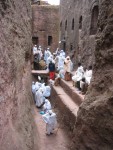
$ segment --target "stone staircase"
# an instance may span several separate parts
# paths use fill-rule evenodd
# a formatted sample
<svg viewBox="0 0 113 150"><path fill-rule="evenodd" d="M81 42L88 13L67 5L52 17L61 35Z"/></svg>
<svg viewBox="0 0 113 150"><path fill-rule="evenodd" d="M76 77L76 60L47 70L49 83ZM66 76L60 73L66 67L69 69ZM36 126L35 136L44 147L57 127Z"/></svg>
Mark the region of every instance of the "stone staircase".
<svg viewBox="0 0 113 150"><path fill-rule="evenodd" d="M84 99L84 95L79 94L79 93L75 87L73 87L72 82L73 81L66 81L62 79L60 81L60 85L58 86L52 86L51 99L51 104L52 102L55 107L58 107L59 112L59 116L64 123L69 129L69 130L73 131L75 127L76 120L77 114L77 112L81 103L82 103Z"/></svg>

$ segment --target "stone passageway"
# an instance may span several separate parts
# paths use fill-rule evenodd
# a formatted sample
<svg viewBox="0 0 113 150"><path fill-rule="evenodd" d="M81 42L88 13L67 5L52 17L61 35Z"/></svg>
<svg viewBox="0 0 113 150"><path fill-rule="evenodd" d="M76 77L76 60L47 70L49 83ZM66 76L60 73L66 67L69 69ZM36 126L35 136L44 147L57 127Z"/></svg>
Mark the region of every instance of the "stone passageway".
<svg viewBox="0 0 113 150"><path fill-rule="evenodd" d="M42 119L42 118L39 112L41 111L39 110L35 107L34 106L34 111L33 111L35 122L37 127L37 131L39 138L37 140L39 146L39 150L69 150L70 139L66 133L66 131L64 131L63 126L60 126L59 130L58 131L56 135L57 128L55 131L55 133L49 136L46 135L46 125Z"/></svg>
<svg viewBox="0 0 113 150"><path fill-rule="evenodd" d="M46 150L44 149L51 150L54 146L54 150L58 150L57 149L61 150L66 149L64 150L69 150L72 144L72 139L71 139L75 133L74 131L77 114L77 112L79 108L80 105L84 99L84 95L79 94L75 87L73 87L72 81L66 81L62 79L61 79L59 84L56 87L55 85L51 86L51 94L50 99L49 99L52 105L52 108L53 110L56 114L59 122L58 123L58 128L60 125L60 127L58 131L56 135L57 128L54 134L49 136L46 135L46 125L42 118L42 117L40 113L41 109L37 109L34 105L33 111L34 109L33 115L34 113L34 117L35 123L37 127L38 141L40 148L40 150ZM48 75L46 71L44 70L32 70L33 80L35 80L36 82L37 77L36 77L37 75L46 76L47 78ZM71 137L70 136L71 134Z"/></svg>

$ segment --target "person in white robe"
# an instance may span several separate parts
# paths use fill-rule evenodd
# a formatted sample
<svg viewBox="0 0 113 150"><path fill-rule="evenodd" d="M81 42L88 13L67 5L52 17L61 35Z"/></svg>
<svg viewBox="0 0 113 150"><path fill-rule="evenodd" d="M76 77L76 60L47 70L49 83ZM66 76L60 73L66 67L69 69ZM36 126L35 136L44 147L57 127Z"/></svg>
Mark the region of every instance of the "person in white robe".
<svg viewBox="0 0 113 150"><path fill-rule="evenodd" d="M74 76L72 78L73 81L76 82L81 80L83 76L84 72L83 67L82 68L81 63L78 63L78 67L77 71L76 71Z"/></svg>
<svg viewBox="0 0 113 150"><path fill-rule="evenodd" d="M55 60L55 68L59 68L58 67L59 55L57 55L54 60Z"/></svg>
<svg viewBox="0 0 113 150"><path fill-rule="evenodd" d="M51 87L49 86L44 86L46 87L44 93L43 91L43 96L46 97L50 97L51 93Z"/></svg>
<svg viewBox="0 0 113 150"><path fill-rule="evenodd" d="M39 45L38 49L41 51L42 51L42 47Z"/></svg>
<svg viewBox="0 0 113 150"><path fill-rule="evenodd" d="M69 56L68 55L65 59L64 64L64 68L65 72L69 72L70 74L71 70L72 61L71 61Z"/></svg>
<svg viewBox="0 0 113 150"><path fill-rule="evenodd" d="M85 70L84 75L81 81L80 82L81 93L84 94L87 92L87 89L90 83L92 76L92 66L89 66L88 70Z"/></svg>
<svg viewBox="0 0 113 150"><path fill-rule="evenodd" d="M38 88L40 88L42 84L41 83L37 81L35 84L35 89L38 90L40 89Z"/></svg>
<svg viewBox="0 0 113 150"><path fill-rule="evenodd" d="M54 130L55 129L57 125L57 120L55 112L54 114L52 110L49 110L47 114L46 112L46 114L42 116L43 119L46 124L46 134L48 135L53 134Z"/></svg>
<svg viewBox="0 0 113 150"><path fill-rule="evenodd" d="M32 85L32 93L35 94L36 90L35 86L35 82L33 80Z"/></svg>
<svg viewBox="0 0 113 150"><path fill-rule="evenodd" d="M37 46L36 44L33 48L33 55L36 55L38 52Z"/></svg>
<svg viewBox="0 0 113 150"><path fill-rule="evenodd" d="M65 59L65 54L64 50L61 50L60 52L60 56L63 56Z"/></svg>
<svg viewBox="0 0 113 150"><path fill-rule="evenodd" d="M62 78L63 80L65 76L65 71L63 67L61 67L59 72L58 77Z"/></svg>
<svg viewBox="0 0 113 150"><path fill-rule="evenodd" d="M89 66L89 68L86 73L85 78L87 84L89 85L92 77L92 66Z"/></svg>
<svg viewBox="0 0 113 150"><path fill-rule="evenodd" d="M51 54L51 51L50 53L49 48L47 48L47 49L44 53L44 59L47 65L47 61Z"/></svg>
<svg viewBox="0 0 113 150"><path fill-rule="evenodd" d="M43 108L44 113L47 113L49 109L50 111L52 109L50 101L47 99L45 99L44 104L42 110Z"/></svg>
<svg viewBox="0 0 113 150"><path fill-rule="evenodd" d="M37 107L41 107L43 105L45 98L43 95L43 89L41 88L37 91L36 91L35 95L36 105Z"/></svg>
<svg viewBox="0 0 113 150"><path fill-rule="evenodd" d="M59 56L58 59L58 72L62 66L63 68L64 66L64 62L65 58L63 56Z"/></svg>
<svg viewBox="0 0 113 150"><path fill-rule="evenodd" d="M47 59L47 67L51 61L54 63L55 63L54 58L53 60L53 55L50 55Z"/></svg>

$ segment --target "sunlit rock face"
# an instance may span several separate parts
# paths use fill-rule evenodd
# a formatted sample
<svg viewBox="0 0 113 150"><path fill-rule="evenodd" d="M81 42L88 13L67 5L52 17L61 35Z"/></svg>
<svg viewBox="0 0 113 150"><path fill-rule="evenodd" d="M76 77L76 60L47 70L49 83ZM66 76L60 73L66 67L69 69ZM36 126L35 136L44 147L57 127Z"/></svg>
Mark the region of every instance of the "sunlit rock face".
<svg viewBox="0 0 113 150"><path fill-rule="evenodd" d="M113 148L113 95L113 41L113 1L107 0L100 0L99 2L99 6L100 10L99 11L99 15L98 32L96 38L95 62L93 73L93 78L85 99L84 103L82 104L78 113L77 121L76 126L75 135L73 139L74 141L74 150L112 150Z"/></svg>
<svg viewBox="0 0 113 150"><path fill-rule="evenodd" d="M9 1L5 0L1 0L0 3L0 150L33 150L33 140L34 142L33 135L33 124L31 112L31 85L30 64L31 42L31 8L29 0L11 0Z"/></svg>

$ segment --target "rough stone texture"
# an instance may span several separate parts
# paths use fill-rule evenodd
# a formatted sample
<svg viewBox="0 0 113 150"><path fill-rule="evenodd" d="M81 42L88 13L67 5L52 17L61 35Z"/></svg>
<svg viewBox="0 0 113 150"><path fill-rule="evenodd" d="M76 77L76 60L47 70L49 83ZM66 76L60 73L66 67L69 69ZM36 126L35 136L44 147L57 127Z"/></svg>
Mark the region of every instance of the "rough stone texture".
<svg viewBox="0 0 113 150"><path fill-rule="evenodd" d="M75 65L79 62L82 62L83 66L89 67L88 66L93 64L95 59L94 57L95 43L95 35L90 35L91 20L92 12L94 6L99 5L99 0L79 0L81 1L75 0L61 0L60 14L60 40L62 41L60 47L62 47L64 50L64 38L65 40L66 50L67 54L71 56ZM82 17L82 27L83 28L79 29L79 22L81 15ZM72 21L74 18L74 30L72 30ZM65 31L65 25L67 19L67 28ZM72 51L71 48L71 44L72 46Z"/></svg>
<svg viewBox="0 0 113 150"><path fill-rule="evenodd" d="M0 150L34 150L33 127L34 126L31 111L31 102L32 98L31 91L31 80L30 69L31 67L30 62L31 40L31 15L30 0L13 0L7 1L9 0L1 0L0 3L0 59Z"/></svg>
<svg viewBox="0 0 113 150"><path fill-rule="evenodd" d="M78 114L76 127L74 141L74 150L113 150L113 41L113 1L109 0L100 0L99 2L100 4L99 29L96 40L96 48L95 53L96 59L94 69L93 79L88 92L86 96L85 100L81 106L79 111Z"/></svg>
<svg viewBox="0 0 113 150"><path fill-rule="evenodd" d="M38 37L38 41L37 44L42 46L42 47L45 51L45 48L50 47L51 51L55 51L58 46L59 38L59 6L47 5L32 5L32 13L33 23L32 27L33 25L33 30L32 37ZM48 36L52 36L52 42L51 46L48 46Z"/></svg>

